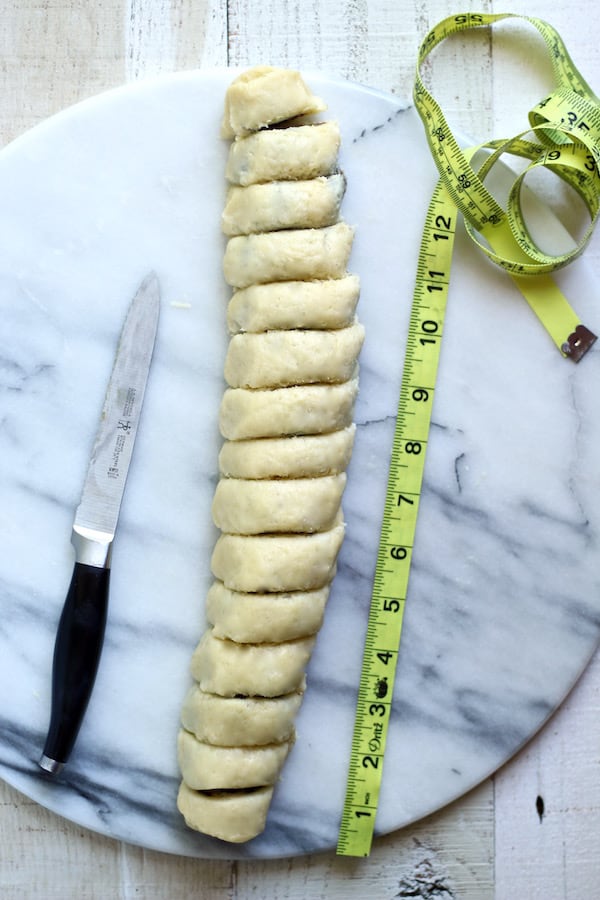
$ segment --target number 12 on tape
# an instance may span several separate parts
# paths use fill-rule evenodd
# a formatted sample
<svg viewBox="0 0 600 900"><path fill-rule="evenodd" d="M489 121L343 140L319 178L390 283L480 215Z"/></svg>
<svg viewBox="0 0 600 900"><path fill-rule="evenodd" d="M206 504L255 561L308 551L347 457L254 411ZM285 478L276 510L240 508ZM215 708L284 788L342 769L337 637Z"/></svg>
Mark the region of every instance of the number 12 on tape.
<svg viewBox="0 0 600 900"><path fill-rule="evenodd" d="M417 520L442 338L456 223L456 209L442 184L438 183L428 210L420 249L386 494L358 694L346 792L337 848L338 855L365 857L370 853L378 806L395 677Z"/></svg>

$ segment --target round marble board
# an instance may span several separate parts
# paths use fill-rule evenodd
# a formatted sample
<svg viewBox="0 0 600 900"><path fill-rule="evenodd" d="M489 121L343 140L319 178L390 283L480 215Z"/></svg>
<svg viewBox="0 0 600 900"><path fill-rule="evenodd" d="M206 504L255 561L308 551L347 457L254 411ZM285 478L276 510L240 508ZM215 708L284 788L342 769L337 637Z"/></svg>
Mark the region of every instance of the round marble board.
<svg viewBox="0 0 600 900"><path fill-rule="evenodd" d="M191 653L204 627L203 606L215 533L209 516L219 447L217 411L223 388L227 288L220 273L224 242L219 230L227 146L219 137L219 121L230 70L185 73L125 87L73 107L31 131L0 153L0 531L1 537L0 772L8 782L53 811L96 831L151 848L198 857L286 856L335 847L343 802L354 711L418 247L426 207L436 176L418 116L397 98L317 75L306 78L342 125L342 165L349 181L343 216L358 228L350 266L363 279L359 312L368 336L362 353L357 440L344 499L347 533L325 620L308 673L308 688L297 725L298 738L279 783L265 833L244 847L231 846L187 830L174 805L178 784L175 743ZM600 349L593 349L577 367L560 356L506 274L487 263L459 236L453 276L379 811L378 834L401 828L458 797L498 768L540 727L574 683L597 644L600 625L600 483L598 471ZM151 268L159 274L163 298L157 346L113 557L111 601L105 647L93 698L70 763L58 779L47 779L37 767L49 717L51 663L55 631L73 565L70 530L124 313L138 283ZM584 261L559 276L584 322L598 331L597 291ZM561 227L546 216L546 235L561 238Z"/></svg>

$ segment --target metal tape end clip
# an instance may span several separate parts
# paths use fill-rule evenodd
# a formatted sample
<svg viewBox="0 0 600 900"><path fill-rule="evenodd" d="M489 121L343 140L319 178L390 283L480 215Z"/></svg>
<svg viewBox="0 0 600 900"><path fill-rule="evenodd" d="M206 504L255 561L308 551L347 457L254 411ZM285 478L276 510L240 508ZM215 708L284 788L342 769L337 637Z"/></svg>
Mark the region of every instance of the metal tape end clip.
<svg viewBox="0 0 600 900"><path fill-rule="evenodd" d="M576 363L580 361L597 339L597 336L582 324L579 324L562 345L560 350L570 359Z"/></svg>

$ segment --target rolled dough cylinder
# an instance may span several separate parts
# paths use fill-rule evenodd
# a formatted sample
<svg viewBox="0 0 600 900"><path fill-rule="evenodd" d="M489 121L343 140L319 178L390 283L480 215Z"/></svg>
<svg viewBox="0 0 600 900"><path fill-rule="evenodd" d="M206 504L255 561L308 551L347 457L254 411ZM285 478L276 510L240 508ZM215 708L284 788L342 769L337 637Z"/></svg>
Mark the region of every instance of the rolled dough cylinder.
<svg viewBox="0 0 600 900"><path fill-rule="evenodd" d="M326 109L326 104L309 90L299 72L291 70L266 66L258 66L244 72L233 81L227 90L225 100L225 107L221 130L222 137L229 138L250 133L269 125L281 122L302 115L318 113Z"/></svg>
<svg viewBox="0 0 600 900"><path fill-rule="evenodd" d="M205 793L193 790L182 781L178 792L177 805L188 827L201 832L230 842L239 843L248 841L262 832L265 826L267 813L272 799L273 786L244 791Z"/></svg>
<svg viewBox="0 0 600 900"><path fill-rule="evenodd" d="M241 235L286 229L319 228L331 225L338 221L340 206L344 195L346 184L344 177L340 172L330 176L300 181L281 181L252 185L245 187L233 186L229 191L221 222L223 233L229 236Z"/></svg>
<svg viewBox="0 0 600 900"><path fill-rule="evenodd" d="M263 831L275 784L295 736L294 722L306 683L306 670L322 620L344 533L341 502L355 431L352 415L358 388L358 357L364 338L364 328L354 319L359 293L359 278L346 272L355 231L338 217L346 185L336 163L341 136L337 123L301 124L294 119L324 110L323 100L313 95L298 72L263 66L245 71L228 88L222 125L222 136L235 139L230 149L226 174L230 187L221 227L229 238L223 260L224 279L236 290L228 307L228 326L232 335L223 373L228 384L220 406L219 423L225 442L218 459L222 476L213 495L213 519L220 532L210 562L216 580L207 594L206 611L210 625L192 654L191 671L195 683L184 701L178 738L178 760L183 779L176 802L189 827L230 842L247 842Z"/></svg>
<svg viewBox="0 0 600 900"><path fill-rule="evenodd" d="M341 384L329 385L308 385L262 390L251 390L240 388L229 388L225 391L221 402L219 423L222 436L230 440L291 435L323 434L345 428L352 423L353 408L358 390L358 379L354 378Z"/></svg>
<svg viewBox="0 0 600 900"><path fill-rule="evenodd" d="M224 372L227 383L232 387L263 388L322 383L339 383L349 380L355 371L358 356L364 340L364 327L358 321L344 328L333 330L304 330L270 331L258 334L237 334L231 338L225 362Z"/></svg>
<svg viewBox="0 0 600 900"><path fill-rule="evenodd" d="M240 643L282 642L316 634L320 629L329 592L329 585L316 590L279 593L244 593L230 590L217 580L209 589L206 600L206 615L216 637L227 639Z"/></svg>
<svg viewBox="0 0 600 900"><path fill-rule="evenodd" d="M358 276L350 274L337 279L306 281L288 281L249 286L234 293L228 305L227 316L228 327L231 333L246 332L259 332L300 328L313 329L333 329L345 327L353 322L360 291L360 284Z"/></svg>
<svg viewBox="0 0 600 900"><path fill-rule="evenodd" d="M242 592L284 592L300 590L313 590L324 586L331 581L335 573L335 563L344 535L344 524L339 524L330 530L309 535L259 535L255 536L221 535L216 542L211 561L212 573L229 588Z"/></svg>
<svg viewBox="0 0 600 900"><path fill-rule="evenodd" d="M195 684L189 691L183 704L181 721L184 728L195 735L199 740L222 746L253 746L271 743L277 743L292 739L294 735L294 721L300 707L303 695L300 690L275 698L249 697L224 697L203 691Z"/></svg>
<svg viewBox="0 0 600 900"><path fill-rule="evenodd" d="M275 784L290 748L290 742L274 743L259 747L229 747L217 746L200 741L192 734L184 729L179 730L177 745L178 763L183 779L190 788L197 790L226 790L257 787Z"/></svg>
<svg viewBox="0 0 600 900"><path fill-rule="evenodd" d="M226 178L230 183L242 185L281 180L303 180L330 174L336 169L340 142L339 125L334 120L320 123L264 130L236 140L231 144L226 168Z"/></svg>
<svg viewBox="0 0 600 900"><path fill-rule="evenodd" d="M324 228L279 231L232 237L227 244L223 261L223 270L226 281L233 287L243 288L253 284L281 281L339 278L345 275L352 245L354 230L346 222L340 222Z"/></svg>
<svg viewBox="0 0 600 900"><path fill-rule="evenodd" d="M249 479L309 477L340 473L347 468L351 454L357 425L353 423L347 427L327 434L273 438L263 438L224 442L219 455L220 471L224 476Z"/></svg>
<svg viewBox="0 0 600 900"><path fill-rule="evenodd" d="M303 686L304 672L314 645L314 636L278 644L240 644L215 637L212 630L207 630L192 655L191 672L203 691L226 697L244 696L277 697L297 691Z"/></svg>
<svg viewBox="0 0 600 900"><path fill-rule="evenodd" d="M232 297L227 308L227 326L232 334L240 332L282 331L288 328L309 328L318 329L343 328L353 322L360 291L360 282L357 275L345 275L341 278L332 278L325 281L277 281L270 284L258 284L236 291Z"/></svg>
<svg viewBox="0 0 600 900"><path fill-rule="evenodd" d="M311 533L331 529L339 509L346 481L345 472L337 475L314 478L269 480L221 479L217 485L212 505L213 522L222 533L246 535L277 533Z"/></svg>

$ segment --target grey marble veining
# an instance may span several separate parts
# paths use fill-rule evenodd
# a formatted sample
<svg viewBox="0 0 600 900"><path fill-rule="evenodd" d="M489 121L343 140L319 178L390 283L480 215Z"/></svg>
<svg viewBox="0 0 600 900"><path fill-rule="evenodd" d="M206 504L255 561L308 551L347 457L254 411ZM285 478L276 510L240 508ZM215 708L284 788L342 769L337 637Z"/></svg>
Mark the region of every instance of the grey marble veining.
<svg viewBox="0 0 600 900"><path fill-rule="evenodd" d="M203 596L210 581L209 560L216 533L209 519L218 450L217 410L223 387L227 290L221 275L225 145L217 139L221 104L230 71L179 74L106 94L49 120L0 153L0 685L0 772L5 779L52 810L104 834L165 851L207 857L292 855L335 846L343 798L358 679L421 226L435 177L418 116L395 98L317 76L308 79L343 125L343 167L349 180L343 215L358 227L351 268L362 276L360 316L367 330L356 415L359 427L344 500L347 533L324 625L308 672L308 690L298 721L298 737L277 789L265 834L244 847L233 847L186 830L174 806L178 780L174 743L192 649L203 629ZM541 726L572 685L597 644L600 628L599 505L599 349L575 366L561 358L507 277L475 254L461 235L457 248L387 753L378 832L404 826L460 795L501 765ZM71 762L56 781L47 780L36 766L48 723L53 639L72 564L70 529L123 315L137 283L150 268L157 270L163 289L162 319L114 554L109 625L96 688ZM558 276L584 321L598 331L597 288L583 260Z"/></svg>

